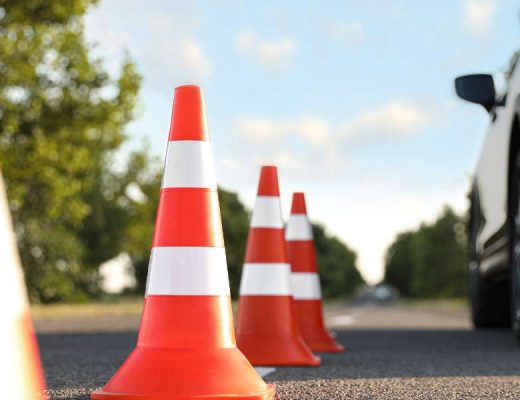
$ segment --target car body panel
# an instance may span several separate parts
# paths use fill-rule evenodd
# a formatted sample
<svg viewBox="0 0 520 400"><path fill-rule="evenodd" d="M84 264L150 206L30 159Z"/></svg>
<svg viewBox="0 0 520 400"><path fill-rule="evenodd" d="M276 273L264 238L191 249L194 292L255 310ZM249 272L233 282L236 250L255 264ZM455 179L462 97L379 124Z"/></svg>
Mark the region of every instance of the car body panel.
<svg viewBox="0 0 520 400"><path fill-rule="evenodd" d="M517 66L509 82L508 92L503 106L496 106L490 113L491 119L477 166L475 178L475 184L478 188L479 204L482 219L476 242L476 249L481 261L480 270L484 273L503 268L507 268L507 253L508 249L507 234L507 222L509 167L509 157L513 119L515 115L517 100L520 94L520 68Z"/></svg>

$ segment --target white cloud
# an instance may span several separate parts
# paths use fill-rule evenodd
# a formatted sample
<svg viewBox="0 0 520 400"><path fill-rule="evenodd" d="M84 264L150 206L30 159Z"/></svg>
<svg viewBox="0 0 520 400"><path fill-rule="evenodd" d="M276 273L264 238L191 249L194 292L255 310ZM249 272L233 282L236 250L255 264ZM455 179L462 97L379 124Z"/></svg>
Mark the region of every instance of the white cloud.
<svg viewBox="0 0 520 400"><path fill-rule="evenodd" d="M145 51L147 69L153 69L154 73L148 74L145 78L150 79L161 87L167 82L172 82L177 83L183 82L200 83L210 77L212 72L212 67L203 50L195 39L188 36L184 36L175 41L175 44L168 42L161 41Z"/></svg>
<svg viewBox="0 0 520 400"><path fill-rule="evenodd" d="M88 40L95 45L93 51L93 56L103 58L107 70L110 75L115 76L120 72L121 63L125 47L127 50L130 46L130 37L128 33L114 28L110 14L103 8L98 5L92 8L87 15L86 32Z"/></svg>
<svg viewBox="0 0 520 400"><path fill-rule="evenodd" d="M326 25L326 29L331 37L348 45L356 47L361 45L365 43L366 37L362 23L358 21L346 23L345 22L337 23L330 23Z"/></svg>
<svg viewBox="0 0 520 400"><path fill-rule="evenodd" d="M492 0L465 0L464 5L464 24L471 34L481 35L487 33L491 26L496 9L496 3Z"/></svg>
<svg viewBox="0 0 520 400"><path fill-rule="evenodd" d="M278 120L263 118L240 116L235 119L235 127L238 132L257 143L266 142L280 141L287 137L292 135L301 137L311 144L320 145L325 143L329 137L331 130L327 123L321 118L313 116L304 116L300 118Z"/></svg>
<svg viewBox="0 0 520 400"><path fill-rule="evenodd" d="M295 40L290 37L285 37L275 40L264 40L260 38L254 33L250 31L244 31L237 36L235 43L237 49L254 61L272 70L283 70L288 68L291 64L293 56L295 52L296 46Z"/></svg>
<svg viewBox="0 0 520 400"><path fill-rule="evenodd" d="M376 137L396 138L412 136L421 131L429 121L431 116L426 110L416 104L404 102L393 102L382 106L363 112L344 123L341 129L343 135L347 137L353 137L366 139Z"/></svg>
<svg viewBox="0 0 520 400"><path fill-rule="evenodd" d="M433 116L426 109L410 102L392 102L360 113L345 121L338 126L334 126L321 117L317 116L307 115L291 119L274 119L245 116L240 116L235 119L235 128L240 134L257 143L278 142L290 136L303 138L306 143L313 145L324 145L330 142L355 138L357 141L375 138L404 138L418 134L427 124Z"/></svg>
<svg viewBox="0 0 520 400"><path fill-rule="evenodd" d="M203 79L211 76L212 68L209 61L201 47L198 42L191 38L186 38L181 45L181 50L182 58L186 67L191 70L195 71L195 73Z"/></svg>
<svg viewBox="0 0 520 400"><path fill-rule="evenodd" d="M263 142L275 140L287 135L291 130L292 122L270 120L272 119L244 116L240 116L235 119L234 124L236 129L239 133L255 142Z"/></svg>
<svg viewBox="0 0 520 400"><path fill-rule="evenodd" d="M212 65L196 35L199 22L193 12L193 5L186 1L158 4L152 10L145 1L131 0L132 4L122 8L117 0L105 0L97 6L92 8L87 15L86 31L88 39L98 43L95 54L102 57L109 72L115 76L119 70L124 49L129 50L144 77L144 89L164 92L165 85L169 89L176 85L188 83L202 83L212 76Z"/></svg>
<svg viewBox="0 0 520 400"><path fill-rule="evenodd" d="M272 163L280 167L285 168L289 170L294 170L298 171L304 169L304 162L293 155L289 152L285 151L278 151L272 155Z"/></svg>
<svg viewBox="0 0 520 400"><path fill-rule="evenodd" d="M409 102L392 102L359 113L338 124L334 124L319 116L313 115L304 115L294 118L279 119L262 117L239 116L234 119L234 128L238 135L247 140L241 144L242 151L257 155L254 162L259 165L266 162L273 162L304 174L308 177L325 176L332 178L340 176L346 168L350 168L351 156L354 148L370 145L375 139L402 140L419 134L435 116L419 105ZM252 160L241 160L242 164Z"/></svg>
<svg viewBox="0 0 520 400"><path fill-rule="evenodd" d="M235 163L242 166L251 163L256 166L268 162L277 164L311 181L327 179L332 180L341 179L347 170L352 168L352 156L356 150L363 146L370 146L377 138L388 141L401 140L420 134L427 124L441 114L428 112L426 108L410 102L391 102L356 114L340 123L333 123L320 115L304 115L292 118L273 118L246 116L242 115L235 118L233 125L240 141L240 153L232 156L241 158ZM239 154L252 154L254 157L244 157ZM226 170L230 170L230 165L225 165Z"/></svg>
<svg viewBox="0 0 520 400"><path fill-rule="evenodd" d="M325 221L328 229L349 244L359 255L358 266L369 282L378 282L382 277L385 251L398 232L416 227L420 221L431 220L440 212L442 204L453 204L459 212L465 208L466 178L454 172L457 178L440 186L406 171L395 176L384 167L368 171L356 167L351 156L359 147L372 145L378 138L389 142L403 140L419 135L430 123L442 117L452 105L450 103L432 108L418 102L400 100L376 105L346 117L343 121L335 123L320 115L303 115L290 118L275 118L244 116L237 117L234 122L235 129L244 140L240 146L245 156L235 161L239 169L223 169L225 176L232 176L233 184L240 186L243 199L250 205L254 198L254 179L246 171L257 170L258 166L267 163L273 163L280 168L285 213L287 214L291 192L300 190L307 191L313 204L310 210L314 222Z"/></svg>
<svg viewBox="0 0 520 400"><path fill-rule="evenodd" d="M286 167L287 169L318 173L317 169L311 170L319 166L322 170L319 174L325 173L324 168L329 173L333 173L335 167L337 150L335 145L334 132L330 125L322 118L310 115L306 115L291 119L274 119L244 116L237 117L234 122L234 127L239 136L246 139L241 147L248 146L251 153L257 155L256 161L259 165L266 162L271 162Z"/></svg>
<svg viewBox="0 0 520 400"><path fill-rule="evenodd" d="M147 33L147 41L149 45L145 47L143 60L148 71L147 78L162 88L165 82L182 82L201 83L212 75L212 67L203 49L194 36L192 30L189 26L178 25L175 18L169 15L151 14L145 18L145 26ZM175 40L165 40L165 38L175 38Z"/></svg>

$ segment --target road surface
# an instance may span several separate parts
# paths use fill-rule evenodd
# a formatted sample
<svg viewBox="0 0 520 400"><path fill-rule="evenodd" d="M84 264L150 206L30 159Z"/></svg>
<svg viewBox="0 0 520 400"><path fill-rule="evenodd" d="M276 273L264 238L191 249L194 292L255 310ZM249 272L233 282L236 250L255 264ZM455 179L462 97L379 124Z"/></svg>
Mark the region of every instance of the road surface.
<svg viewBox="0 0 520 400"><path fill-rule="evenodd" d="M336 304L327 307L327 321L338 334L337 339L347 347L346 353L334 355L322 355L322 366L315 368L277 368L263 378L277 385L278 399L487 399L520 399L520 352L508 330L471 331L465 308L458 306L441 306L437 304L351 307ZM52 399L88 399L91 391L102 386L134 347L139 316L134 311L115 315L85 315L50 317L37 317L36 322L49 391Z"/></svg>

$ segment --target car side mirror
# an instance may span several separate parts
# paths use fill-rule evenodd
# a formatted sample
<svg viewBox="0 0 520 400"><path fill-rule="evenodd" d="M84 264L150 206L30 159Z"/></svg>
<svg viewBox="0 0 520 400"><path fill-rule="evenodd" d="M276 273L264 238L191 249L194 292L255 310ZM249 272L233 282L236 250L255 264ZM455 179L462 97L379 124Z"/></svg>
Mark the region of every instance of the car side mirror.
<svg viewBox="0 0 520 400"><path fill-rule="evenodd" d="M482 105L487 111L491 110L495 104L496 98L496 94L494 82L492 75L486 74L471 74L473 75L460 76L455 79L455 89L458 96L464 100Z"/></svg>

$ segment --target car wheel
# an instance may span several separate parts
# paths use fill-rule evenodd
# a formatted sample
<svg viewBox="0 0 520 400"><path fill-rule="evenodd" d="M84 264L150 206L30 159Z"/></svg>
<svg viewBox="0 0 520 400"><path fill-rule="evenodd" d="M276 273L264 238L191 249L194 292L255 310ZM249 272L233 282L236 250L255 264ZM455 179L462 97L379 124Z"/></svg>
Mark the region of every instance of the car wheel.
<svg viewBox="0 0 520 400"><path fill-rule="evenodd" d="M471 204L468 233L469 255L469 284L471 307L471 313L473 324L476 328L507 327L511 324L509 300L509 289L507 281L496 281L484 278L480 272L479 265L479 259L476 242L481 225L481 216L478 198L478 192L474 190L471 197Z"/></svg>
<svg viewBox="0 0 520 400"><path fill-rule="evenodd" d="M472 321L475 328L487 328L510 327L511 323L509 299L509 286L507 281L498 282L488 281L483 278L479 273L475 265L470 265L470 291L471 305Z"/></svg>

